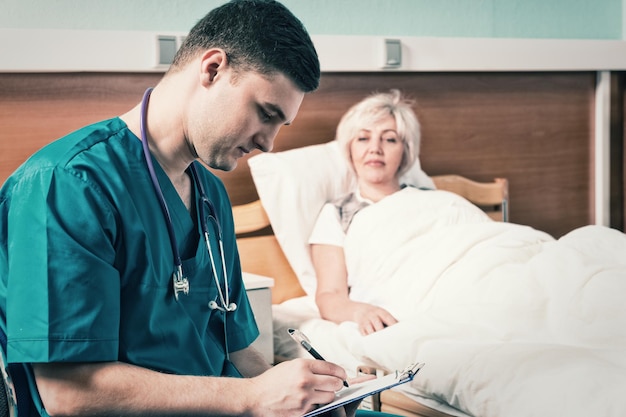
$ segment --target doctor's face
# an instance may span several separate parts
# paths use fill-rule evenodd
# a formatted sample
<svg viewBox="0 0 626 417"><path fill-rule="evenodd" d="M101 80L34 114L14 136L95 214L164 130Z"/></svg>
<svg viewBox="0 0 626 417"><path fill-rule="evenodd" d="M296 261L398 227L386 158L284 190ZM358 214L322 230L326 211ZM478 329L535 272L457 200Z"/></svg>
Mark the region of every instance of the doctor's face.
<svg viewBox="0 0 626 417"><path fill-rule="evenodd" d="M395 120L393 116L389 115L361 129L358 133L357 137L353 139L350 145L350 153L353 166L359 181L375 185L385 185L398 182L397 173L403 157L404 151L403 140L399 137Z"/></svg>
<svg viewBox="0 0 626 417"><path fill-rule="evenodd" d="M270 76L264 76L254 72L247 72L235 75L230 69L218 73L213 84L198 102L195 109L191 110L187 132L188 140L199 158L212 168L229 171L236 167L238 159L255 149L266 152L271 150L280 127L290 124L296 116L304 96L303 92L298 89L293 82L281 73L276 73Z"/></svg>

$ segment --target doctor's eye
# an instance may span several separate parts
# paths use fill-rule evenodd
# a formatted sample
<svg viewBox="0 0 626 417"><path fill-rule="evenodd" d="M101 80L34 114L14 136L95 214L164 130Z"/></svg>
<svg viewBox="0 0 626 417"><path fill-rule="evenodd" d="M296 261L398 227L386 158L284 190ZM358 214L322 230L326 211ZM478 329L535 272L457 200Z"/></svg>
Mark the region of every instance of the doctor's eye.
<svg viewBox="0 0 626 417"><path fill-rule="evenodd" d="M261 107L259 107L259 116L261 121L265 123L270 122L273 118L274 117L273 115L269 113Z"/></svg>

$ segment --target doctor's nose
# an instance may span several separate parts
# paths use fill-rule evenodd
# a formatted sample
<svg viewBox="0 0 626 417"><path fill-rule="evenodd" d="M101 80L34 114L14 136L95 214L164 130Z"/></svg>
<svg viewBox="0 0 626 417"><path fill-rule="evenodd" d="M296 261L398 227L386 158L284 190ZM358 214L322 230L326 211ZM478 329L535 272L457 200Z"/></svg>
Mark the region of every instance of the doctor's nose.
<svg viewBox="0 0 626 417"><path fill-rule="evenodd" d="M253 140L254 144L257 148L263 152L270 152L273 148L275 139L279 131L281 126L279 126L268 128L259 132L254 136Z"/></svg>
<svg viewBox="0 0 626 417"><path fill-rule="evenodd" d="M263 152L270 152L273 148L275 136L268 136L260 134L256 134L253 139L254 146L258 149Z"/></svg>

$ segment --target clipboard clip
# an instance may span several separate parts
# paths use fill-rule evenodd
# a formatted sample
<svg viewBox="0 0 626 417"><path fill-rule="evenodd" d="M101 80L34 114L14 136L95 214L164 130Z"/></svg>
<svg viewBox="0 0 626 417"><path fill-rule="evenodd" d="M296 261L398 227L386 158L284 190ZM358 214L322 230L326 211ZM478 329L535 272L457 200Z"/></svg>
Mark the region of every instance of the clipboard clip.
<svg viewBox="0 0 626 417"><path fill-rule="evenodd" d="M414 377L424 365L424 363L414 363L409 365L401 372L395 371L399 374L397 374L397 378L399 382L403 382L408 380L412 380Z"/></svg>

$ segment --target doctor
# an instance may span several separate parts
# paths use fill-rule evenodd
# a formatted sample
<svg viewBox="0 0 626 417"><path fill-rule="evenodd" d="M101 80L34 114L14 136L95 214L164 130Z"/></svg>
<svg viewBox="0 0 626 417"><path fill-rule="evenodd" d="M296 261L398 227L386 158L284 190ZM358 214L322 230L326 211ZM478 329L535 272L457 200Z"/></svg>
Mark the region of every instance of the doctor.
<svg viewBox="0 0 626 417"><path fill-rule="evenodd" d="M230 2L209 12L191 31L165 76L134 109L122 115L78 130L38 151L7 180L0 192L0 326L9 339L4 353L8 362L22 364L31 377L32 406L36 415L212 415L297 416L333 399L347 375L343 369L329 362L301 359L270 367L250 345L259 334L242 283L229 199L222 182L196 161L226 171L234 169L239 158L254 150L270 151L279 128L293 122L305 94L317 88L320 74L318 57L304 26L283 6L275 1L243 0Z"/></svg>

